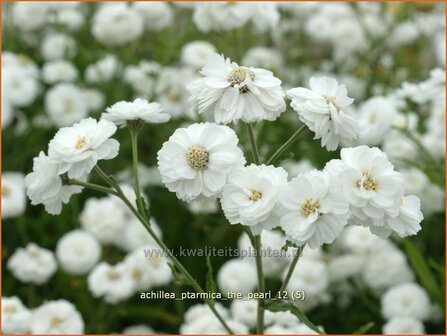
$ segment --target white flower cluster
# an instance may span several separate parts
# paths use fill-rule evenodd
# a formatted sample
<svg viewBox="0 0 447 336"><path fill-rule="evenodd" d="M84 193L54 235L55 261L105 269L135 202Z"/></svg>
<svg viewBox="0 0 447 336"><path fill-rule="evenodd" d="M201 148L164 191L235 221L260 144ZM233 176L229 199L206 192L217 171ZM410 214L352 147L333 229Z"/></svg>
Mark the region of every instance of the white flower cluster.
<svg viewBox="0 0 447 336"><path fill-rule="evenodd" d="M2 297L2 333L9 334L84 334L84 322L81 315L76 309L74 305L68 301L64 300L47 301L40 306L32 310L27 308L18 297Z"/></svg>

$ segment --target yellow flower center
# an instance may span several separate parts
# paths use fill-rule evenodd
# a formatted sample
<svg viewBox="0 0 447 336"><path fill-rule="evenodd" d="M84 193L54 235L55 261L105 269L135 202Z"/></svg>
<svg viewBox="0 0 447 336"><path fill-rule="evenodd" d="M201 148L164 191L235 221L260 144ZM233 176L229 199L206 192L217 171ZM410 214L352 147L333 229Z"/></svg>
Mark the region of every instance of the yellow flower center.
<svg viewBox="0 0 447 336"><path fill-rule="evenodd" d="M2 196L6 196L10 195L11 191L11 190L8 186L2 185L2 187L1 192Z"/></svg>
<svg viewBox="0 0 447 336"><path fill-rule="evenodd" d="M85 137L81 136L78 136L75 144L75 148L78 149L82 149L83 147L86 143Z"/></svg>
<svg viewBox="0 0 447 336"><path fill-rule="evenodd" d="M303 216L307 217L316 211L320 208L320 204L319 200L313 201L313 200L309 198L310 199L306 199L304 203L301 206L300 211Z"/></svg>
<svg viewBox="0 0 447 336"><path fill-rule="evenodd" d="M11 314L16 312L17 310L17 309L16 305L12 304L8 304L3 307L3 311L6 313L11 313Z"/></svg>
<svg viewBox="0 0 447 336"><path fill-rule="evenodd" d="M374 178L371 177L369 173L370 172L363 172L362 175L362 179L357 182L357 186L359 187L363 186L363 188L367 190L371 190L375 191L377 189L378 185Z"/></svg>
<svg viewBox="0 0 447 336"><path fill-rule="evenodd" d="M328 105L331 104L335 107L338 112L340 109L336 102L336 97L334 96L330 96L324 95L323 97L325 98Z"/></svg>
<svg viewBox="0 0 447 336"><path fill-rule="evenodd" d="M56 328L58 327L63 323L64 319L58 316L54 316L54 318L53 316L50 322L51 327Z"/></svg>
<svg viewBox="0 0 447 336"><path fill-rule="evenodd" d="M121 278L121 274L117 271L112 269L108 271L107 275L110 280L117 280Z"/></svg>
<svg viewBox="0 0 447 336"><path fill-rule="evenodd" d="M245 67L238 67L234 69L228 74L228 80L231 84L233 86L241 84L246 78L248 75L253 81L255 74L254 76L254 72L249 69Z"/></svg>
<svg viewBox="0 0 447 336"><path fill-rule="evenodd" d="M142 275L142 271L140 269L136 268L135 267L132 271L132 277L136 280L137 280L141 279Z"/></svg>
<svg viewBox="0 0 447 336"><path fill-rule="evenodd" d="M209 159L209 153L203 147L198 145L194 145L187 150L186 155L188 165L192 168L199 171L202 170L206 169L208 167Z"/></svg>
<svg viewBox="0 0 447 336"><path fill-rule="evenodd" d="M251 194L249 198L250 200L255 202L262 198L262 193L254 189L252 189L251 192Z"/></svg>

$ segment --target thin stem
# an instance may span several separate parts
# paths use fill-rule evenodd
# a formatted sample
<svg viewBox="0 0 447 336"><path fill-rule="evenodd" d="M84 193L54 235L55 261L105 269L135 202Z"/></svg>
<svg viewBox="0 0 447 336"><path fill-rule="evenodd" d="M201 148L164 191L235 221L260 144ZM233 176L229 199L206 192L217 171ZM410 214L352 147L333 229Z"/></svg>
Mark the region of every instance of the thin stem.
<svg viewBox="0 0 447 336"><path fill-rule="evenodd" d="M259 154L253 129L252 124L247 124L247 128L249 136L251 146L253 155L253 160L256 165L260 164Z"/></svg>
<svg viewBox="0 0 447 336"><path fill-rule="evenodd" d="M264 334L264 318L265 302L265 298L262 297L265 292L265 282L263 274L263 270L261 250L261 235L256 235L253 239L254 247L256 251L256 263L258 282L258 293L261 293L260 298L258 302L257 313L257 334Z"/></svg>
<svg viewBox="0 0 447 336"><path fill-rule="evenodd" d="M278 150L267 160L266 164L268 165L272 163L292 144L293 144L303 132L306 128L307 127L303 124Z"/></svg>
<svg viewBox="0 0 447 336"><path fill-rule="evenodd" d="M96 165L94 168L95 172L108 184L112 187L116 186L115 185L114 181L98 166L100 165Z"/></svg>
<svg viewBox="0 0 447 336"><path fill-rule="evenodd" d="M107 194L118 195L116 191L110 188L105 187L100 185L82 181L74 179L68 179L68 184L73 185L81 186L87 188L97 191L103 192Z"/></svg>
<svg viewBox="0 0 447 336"><path fill-rule="evenodd" d="M161 248L169 253L170 257L178 269L186 278L195 290L199 293L205 293L205 291L197 282L193 277L184 267L178 259L173 255L171 251L166 245L155 233L152 229L149 220L144 217L133 205L125 195L119 186L113 183L113 181L103 172L99 166L95 166L95 169L100 176L112 186L115 186L116 191L102 186L81 182L83 186L91 189L110 193L120 198L143 225L154 240L159 246ZM234 333L216 309L213 302L207 299L204 301L209 307L213 313L218 319L227 332L234 335ZM69 180L70 185L73 182L79 184L80 181L73 180ZM113 192L109 192L110 189Z"/></svg>
<svg viewBox="0 0 447 336"><path fill-rule="evenodd" d="M138 131L133 130L129 129L131 137L132 153L132 157L134 181L134 186L136 195L136 199L138 206L139 211L143 213L144 217L147 218L147 214L145 213L144 204L141 194L141 189L139 180L138 165Z"/></svg>
<svg viewBox="0 0 447 336"><path fill-rule="evenodd" d="M304 248L304 245L300 247L299 246L297 252L294 257L290 266L288 270L285 278L278 293L282 293L286 289L289 282L297 264L297 263L301 256ZM278 297L278 294L277 294L274 299L275 301Z"/></svg>

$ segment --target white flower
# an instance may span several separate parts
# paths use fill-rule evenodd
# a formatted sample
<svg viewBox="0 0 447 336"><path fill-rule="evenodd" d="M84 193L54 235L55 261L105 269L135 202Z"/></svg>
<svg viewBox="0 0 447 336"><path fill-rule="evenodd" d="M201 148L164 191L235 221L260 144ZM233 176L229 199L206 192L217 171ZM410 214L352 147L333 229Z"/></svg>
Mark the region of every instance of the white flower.
<svg viewBox="0 0 447 336"><path fill-rule="evenodd" d="M386 222L386 218L398 216L402 197L404 196L404 180L400 173L396 172L393 166L388 160L386 154L376 147L372 148L363 146L352 148L345 148L341 150L341 162L338 160L333 160L327 164L326 168L333 177L341 182L341 191L349 202L352 215L349 223L357 225L369 226L371 232L385 238L390 235L392 230ZM337 174L332 172L335 165L340 165L341 173Z"/></svg>
<svg viewBox="0 0 447 336"><path fill-rule="evenodd" d="M343 247L349 251L353 253L359 254L363 254L367 253L373 249L377 245L380 238L370 232L369 228L358 226L347 226L340 236L340 242Z"/></svg>
<svg viewBox="0 0 447 336"><path fill-rule="evenodd" d="M103 4L96 12L93 17L92 28L92 34L98 41L106 45L116 46L126 44L135 40L142 35L144 27L144 22L143 18L136 10L125 3L109 3L107 4Z"/></svg>
<svg viewBox="0 0 447 336"><path fill-rule="evenodd" d="M127 273L131 274L132 279L134 282L134 286L137 291L147 290L153 287L166 285L170 283L172 279L172 273L168 264L168 260L166 257L162 256L163 250L150 245L145 248L138 249L125 257L123 263Z"/></svg>
<svg viewBox="0 0 447 336"><path fill-rule="evenodd" d="M414 276L406 261L405 254L400 250L392 245L392 248L376 248L369 256L366 260L362 273L362 278L367 285L373 289L381 290L397 284L413 280Z"/></svg>
<svg viewBox="0 0 447 336"><path fill-rule="evenodd" d="M95 89L84 89L82 93L83 93L84 99L88 107L89 111L96 111L100 110L104 106L105 98L104 94L100 91Z"/></svg>
<svg viewBox="0 0 447 336"><path fill-rule="evenodd" d="M193 41L184 45L181 52L181 60L184 65L189 66L195 69L200 69L206 65L206 61L208 57L212 54L216 53L216 49L214 45L207 41Z"/></svg>
<svg viewBox="0 0 447 336"><path fill-rule="evenodd" d="M204 198L202 199L195 200L191 202L190 201L187 205L189 210L190 211L195 214L214 214L218 212L219 210L218 202L213 198Z"/></svg>
<svg viewBox="0 0 447 336"><path fill-rule="evenodd" d="M295 161L291 159L288 159L282 162L281 161L281 166L287 171L290 177L295 177L302 173L307 173L315 169L316 169L310 161L306 159L303 159L299 161Z"/></svg>
<svg viewBox="0 0 447 336"><path fill-rule="evenodd" d="M7 99L7 97L2 97L1 102L1 125L2 129L9 126L12 122L14 117L14 113L13 108L11 104Z"/></svg>
<svg viewBox="0 0 447 336"><path fill-rule="evenodd" d="M428 295L422 287L415 283L403 283L387 290L381 299L381 308L383 316L388 319L395 317L410 317L422 320L424 320L430 317L431 307Z"/></svg>
<svg viewBox="0 0 447 336"><path fill-rule="evenodd" d="M124 231L121 236L115 236L116 241L115 244L123 249L128 252L131 252L142 247L147 246L158 246L152 237L147 231L143 225L132 215L131 219L126 219L125 224ZM162 238L162 233L154 218L150 219L151 228L159 238Z"/></svg>
<svg viewBox="0 0 447 336"><path fill-rule="evenodd" d="M240 168L229 175L228 181L222 192L221 203L224 213L230 224L241 224L250 227L251 231L256 235L260 234L263 229L271 229L279 225L278 218L274 212L278 192L287 182L287 174L285 170L279 167L261 165L259 166L253 164L246 167Z"/></svg>
<svg viewBox="0 0 447 336"><path fill-rule="evenodd" d="M39 83L36 76L32 74L24 67L15 65L2 67L2 99L7 99L12 106L23 107L28 106L34 102L39 92Z"/></svg>
<svg viewBox="0 0 447 336"><path fill-rule="evenodd" d="M190 201L200 196L213 197L219 194L226 183L229 174L235 169L244 165L245 159L242 152L237 145L238 139L234 131L230 127L207 123L201 123L178 129L174 133L158 152L158 168L162 177L162 181L171 192L176 192L179 199Z"/></svg>
<svg viewBox="0 0 447 336"><path fill-rule="evenodd" d="M27 3L29 2L18 2L13 5L11 16L13 24L18 28L24 32L30 32L41 28L46 24L49 7L47 3L41 2Z"/></svg>
<svg viewBox="0 0 447 336"><path fill-rule="evenodd" d="M32 205L42 204L45 206L45 210L49 213L55 215L60 213L62 209L62 204L67 204L73 194L81 192L82 187L76 186L63 185L59 174L59 165L55 163L41 151L38 157L33 158L33 172L29 173L25 178L26 191Z"/></svg>
<svg viewBox="0 0 447 336"><path fill-rule="evenodd" d="M40 285L46 283L54 273L57 267L56 261L52 252L51 251L40 247L33 243L29 243L25 248L18 248L10 258L7 264L7 268L13 273L14 277L24 283L32 283Z"/></svg>
<svg viewBox="0 0 447 336"><path fill-rule="evenodd" d="M91 83L95 83L110 82L116 77L119 72L121 68L121 64L115 55L106 55L95 63L91 64L86 68L85 73L85 78L87 82Z"/></svg>
<svg viewBox="0 0 447 336"><path fill-rule="evenodd" d="M138 65L128 65L124 68L123 75L123 80L132 87L132 89L136 91L139 96L143 97L151 95L154 88L155 77L159 75L161 68L160 64L153 61L141 60Z"/></svg>
<svg viewBox="0 0 447 336"><path fill-rule="evenodd" d="M253 13L253 8L252 4L244 2L198 2L196 4L193 16L193 20L199 30L203 32L207 32L211 30L222 30L227 31L242 27L246 23L249 21Z"/></svg>
<svg viewBox="0 0 447 336"><path fill-rule="evenodd" d="M4 172L2 175L2 182L1 186L2 196L1 200L2 208L2 217L3 219L16 217L21 215L25 210L26 205L25 188L24 176L22 173L12 172Z"/></svg>
<svg viewBox="0 0 447 336"><path fill-rule="evenodd" d="M62 59L69 57L70 58L76 55L77 51L76 43L73 38L67 35L59 33L53 33L53 32L45 36L41 44L41 53L43 58L47 61Z"/></svg>
<svg viewBox="0 0 447 336"><path fill-rule="evenodd" d="M160 2L135 2L132 7L144 18L144 22L147 29L157 31L161 30L168 27L172 24L173 18L173 12L171 8L168 3Z"/></svg>
<svg viewBox="0 0 447 336"><path fill-rule="evenodd" d="M45 99L45 109L50 119L56 126L60 127L69 126L76 122L77 122L84 118L88 115L88 108L82 90L74 84L68 83L62 83L54 86L46 92Z"/></svg>
<svg viewBox="0 0 447 336"><path fill-rule="evenodd" d="M420 224L423 219L423 215L421 211L421 203L418 197L411 195L409 196L401 197L400 201L399 214L395 217L389 217L387 220L387 224L390 228L392 230L397 233L400 237L404 237L414 235L421 230Z"/></svg>
<svg viewBox="0 0 447 336"><path fill-rule="evenodd" d="M97 240L92 235L85 231L77 229L67 233L58 241L56 249L56 256L61 266L66 272L77 275L87 273L99 260L101 256L101 246Z"/></svg>
<svg viewBox="0 0 447 336"><path fill-rule="evenodd" d="M325 172L312 171L308 173L299 175L288 183L279 193L278 200L280 207L281 219L280 217L281 228L285 231L287 238L298 245L302 245L306 243L312 248L316 248L326 243L332 243L339 235L347 223L348 217L348 205L344 197L331 192L331 188L329 175Z"/></svg>
<svg viewBox="0 0 447 336"><path fill-rule="evenodd" d="M240 66L229 59L225 59L223 55L213 54L208 58L206 66L202 69L201 73L203 77L191 83L188 88L191 94L191 100L197 104L199 113L214 113L214 118L217 123L225 123L234 122L241 119L245 122L253 122L263 120L268 120L272 121L278 118L281 113L284 112L286 107L284 99L285 95L281 87L281 80L273 76L272 72L264 69Z"/></svg>
<svg viewBox="0 0 447 336"><path fill-rule="evenodd" d="M152 334L156 334L156 332L150 327L144 324L137 324L139 325L134 325L126 327L122 332L122 334L127 334L134 335L138 334L145 335Z"/></svg>
<svg viewBox="0 0 447 336"><path fill-rule="evenodd" d="M331 260L328 265L329 273L331 281L342 281L359 274L365 262L365 258L360 254L353 254L345 254L336 257Z"/></svg>
<svg viewBox="0 0 447 336"><path fill-rule="evenodd" d="M302 87L292 89L287 92L288 97L292 99L291 106L298 114L300 120L308 126L315 134L315 139L321 139L321 145L331 151L335 150L341 144L349 144L356 138L358 127L356 120L345 111L345 108L352 104L353 99L348 97L345 85L339 85L335 79L327 77L312 77L310 80L310 90Z"/></svg>
<svg viewBox="0 0 447 336"><path fill-rule="evenodd" d="M258 304L257 300L243 300L237 299L233 300L230 307L232 316L238 321L245 324L250 328L254 328L256 326L257 316L257 308Z"/></svg>
<svg viewBox="0 0 447 336"><path fill-rule="evenodd" d="M276 49L259 46L260 47L254 47L248 50L244 56L242 63L249 65L253 67L265 68L271 70L277 70L281 69L283 62L282 56L280 52Z"/></svg>
<svg viewBox="0 0 447 336"><path fill-rule="evenodd" d="M75 81L78 76L78 71L76 67L70 62L63 60L56 60L49 62L45 63L42 69L42 76L44 81L49 84L53 84L59 82L71 82Z"/></svg>
<svg viewBox="0 0 447 336"><path fill-rule="evenodd" d="M263 269L265 276L270 277L278 277L287 264L288 260L288 256L282 248L285 245L286 239L281 231L263 230L260 235L261 237L261 249ZM255 263L255 259L254 255L255 251L247 234L242 234L238 241L239 252L241 257L246 257L250 262Z"/></svg>
<svg viewBox="0 0 447 336"><path fill-rule="evenodd" d="M383 334L395 334L393 335L399 334L404 335L417 334L421 335L426 333L423 323L419 320L414 318L408 317L394 317L388 321L384 325L382 329Z"/></svg>
<svg viewBox="0 0 447 336"><path fill-rule="evenodd" d="M33 312L31 327L31 333L34 334L84 334L84 322L81 315L73 304L65 300L57 300L55 301L49 301L43 304Z"/></svg>
<svg viewBox="0 0 447 336"><path fill-rule="evenodd" d="M293 291L304 291L307 298L312 298L312 300L304 300L300 306L305 310L310 309L325 301L326 299L329 286L329 275L327 267L322 261L306 258L300 258L298 267L296 267L290 279L287 289L289 294Z"/></svg>
<svg viewBox="0 0 447 336"><path fill-rule="evenodd" d="M89 198L86 202L79 218L82 228L96 237L102 244L112 243L116 243L122 236L125 229L126 219L125 212L122 207L117 206L117 201L111 197L104 197L102 198Z"/></svg>
<svg viewBox="0 0 447 336"><path fill-rule="evenodd" d="M216 334L228 334L228 332L221 323L215 316L211 314L207 314L191 322L184 323L180 328L180 333L183 334L201 335ZM243 324L237 321L230 319L226 319L225 322L231 329L235 334L248 334L248 328Z"/></svg>
<svg viewBox="0 0 447 336"><path fill-rule="evenodd" d="M164 112L160 104L155 102L150 103L146 100L138 98L132 102L122 101L118 102L107 108L105 113L102 114L102 118L114 122L118 126L124 126L127 121L140 120L149 123L163 123L169 121L170 115Z"/></svg>
<svg viewBox="0 0 447 336"><path fill-rule="evenodd" d="M200 319L200 318L204 316L208 316L212 318L217 319L207 304L197 304L190 306L184 315L184 320L186 323L190 323ZM223 306L220 302L216 302L215 307L221 316L225 319L229 319L230 315L228 309Z"/></svg>
<svg viewBox="0 0 447 336"><path fill-rule="evenodd" d="M377 145L381 144L387 135L397 115L396 109L392 101L388 98L377 96L369 99L360 106L358 118L359 122L359 128L358 143L366 145Z"/></svg>
<svg viewBox="0 0 447 336"><path fill-rule="evenodd" d="M113 266L105 262L101 262L92 270L87 279L89 289L95 298L103 297L106 302L110 304L116 304L131 297L134 292L134 282L131 274L125 264L121 263Z"/></svg>
<svg viewBox="0 0 447 336"><path fill-rule="evenodd" d="M227 295L228 292L233 291L244 294L250 293L256 288L257 284L257 279L256 266L252 263L246 260L242 259L232 259L228 261L219 269L217 277L217 282L220 290L223 295Z"/></svg>
<svg viewBox="0 0 447 336"><path fill-rule="evenodd" d="M106 160L111 159L117 156L119 149L119 143L114 139L109 139L116 132L116 127L113 123L106 120L97 121L91 118L87 118L82 120L71 127L65 127L60 129L49 143L48 154L50 158L60 163L59 174L67 173L69 178L78 178L90 172L99 160Z"/></svg>
<svg viewBox="0 0 447 336"><path fill-rule="evenodd" d="M277 3L273 2L256 2L251 4L253 9L252 16L251 20L255 28L260 32L265 32L269 30L274 30L278 25L280 19L280 15L277 7Z"/></svg>
<svg viewBox="0 0 447 336"><path fill-rule="evenodd" d="M30 322L31 314L29 310L24 306L21 300L18 297L14 296L12 297L2 297L1 302L1 308L2 330L1 330L3 334L24 334L29 333Z"/></svg>

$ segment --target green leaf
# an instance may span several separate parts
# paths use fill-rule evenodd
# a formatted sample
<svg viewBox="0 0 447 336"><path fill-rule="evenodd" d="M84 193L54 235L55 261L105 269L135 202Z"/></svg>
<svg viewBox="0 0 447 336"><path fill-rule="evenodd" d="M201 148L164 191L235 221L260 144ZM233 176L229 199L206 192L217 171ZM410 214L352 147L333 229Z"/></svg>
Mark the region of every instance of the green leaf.
<svg viewBox="0 0 447 336"><path fill-rule="evenodd" d="M268 303L265 308L273 312L290 312L296 316L299 320L311 329L319 334L324 334L321 330L310 321L307 317L296 305L291 302L277 301L273 301L275 302Z"/></svg>
<svg viewBox="0 0 447 336"><path fill-rule="evenodd" d="M444 297L443 292L436 278L422 254L418 250L414 244L408 239L404 239L403 242L407 255L423 286L425 288L432 298L435 301L442 307L444 307Z"/></svg>
<svg viewBox="0 0 447 336"><path fill-rule="evenodd" d="M374 328L375 323L374 322L371 322L367 323L362 326L352 333L355 334L362 335L367 333L373 326Z"/></svg>
<svg viewBox="0 0 447 336"><path fill-rule="evenodd" d="M211 262L211 257L208 255L206 259L207 272L206 277L206 290L210 293L216 293L217 291L217 286L214 280L213 275L213 270Z"/></svg>

